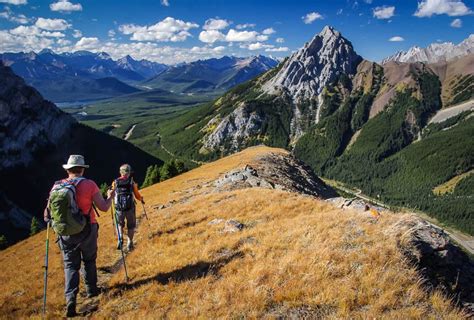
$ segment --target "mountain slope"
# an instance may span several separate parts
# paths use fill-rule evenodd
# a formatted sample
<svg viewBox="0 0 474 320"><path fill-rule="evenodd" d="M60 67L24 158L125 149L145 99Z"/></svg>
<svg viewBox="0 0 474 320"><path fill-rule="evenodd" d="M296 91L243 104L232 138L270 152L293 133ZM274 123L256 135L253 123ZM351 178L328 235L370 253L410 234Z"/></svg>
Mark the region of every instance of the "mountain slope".
<svg viewBox="0 0 474 320"><path fill-rule="evenodd" d="M432 256L425 249L436 245L429 240L438 240L454 259L441 259L451 269L458 253L440 231L408 215L399 216L385 211L378 220L362 210L345 209L291 188L279 190L270 186L252 187L234 173L249 173L248 165L257 171L252 179L258 179L265 170L279 169L290 174L272 177L281 186L291 186L297 176L290 173L294 170L305 170L293 162L286 151L260 147L252 148L142 190L147 201L148 225L140 215L136 250L126 255L130 281L125 283L119 252L115 249L113 228L107 215L101 221L98 262L100 283L107 289L98 299L86 299L79 295L78 307L90 316L101 318L227 318L244 317L267 318L404 318L435 317L461 319L465 316L438 289L430 290L423 286L422 274L423 262L408 263L407 255L418 254L421 260ZM0 294L0 313L15 317L38 316L41 309L42 283L42 257L45 233L43 232L0 253L2 290ZM57 247L52 245L50 253L48 299L48 316L59 317L63 314L63 277L61 257ZM269 159L286 159L289 165L273 165ZM463 283L472 275L468 271L461 273L458 283ZM440 284L447 287L456 280L455 276ZM237 223L225 222L232 219L244 225L240 231ZM229 188L222 187L222 181L230 181Z"/></svg>
<svg viewBox="0 0 474 320"><path fill-rule="evenodd" d="M217 59L215 58L204 60L199 60L194 62L182 64L172 67L157 76L142 83L144 87L157 88L180 93L206 92L220 90L227 90L232 87L255 77L272 68L277 65L277 61L271 58L263 56L257 56L246 58L241 58L225 56Z"/></svg>
<svg viewBox="0 0 474 320"><path fill-rule="evenodd" d="M78 123L74 119L57 108L54 104L44 100L34 88L27 86L23 80L14 74L9 67L0 66L0 137L0 152L1 156L0 171L2 178L0 201L0 216L2 220L0 231L11 242L27 236L32 216L40 217L50 188L55 181L64 177L65 173L61 166L66 161L69 154L83 154L91 166L86 175L98 183L109 182L117 175L117 170L122 163L130 163L135 169L137 181L142 181L147 166L161 161L127 142Z"/></svg>
<svg viewBox="0 0 474 320"><path fill-rule="evenodd" d="M434 43L425 48L422 48L415 46L406 51L400 51L393 55L384 59L381 64L391 61L406 62L420 62L435 63L450 60L474 53L474 34L472 34L460 43L456 45L451 42L439 43Z"/></svg>

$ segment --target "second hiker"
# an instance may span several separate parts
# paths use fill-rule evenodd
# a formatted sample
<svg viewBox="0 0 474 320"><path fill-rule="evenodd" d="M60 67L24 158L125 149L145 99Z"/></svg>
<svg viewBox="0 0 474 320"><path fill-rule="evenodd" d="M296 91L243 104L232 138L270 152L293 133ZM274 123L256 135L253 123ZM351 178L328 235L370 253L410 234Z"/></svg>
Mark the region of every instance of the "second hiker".
<svg viewBox="0 0 474 320"><path fill-rule="evenodd" d="M128 240L127 247L128 251L133 250L134 246L133 240L136 224L136 209L134 197L139 201L141 201L144 205L144 200L138 190L138 186L134 181L132 177L132 167L128 164L123 164L120 168L120 177L115 180L112 184L112 189L116 191L115 196L115 206L116 216L119 226L119 233L123 235L123 228L125 227L125 218L127 221L127 236ZM121 249L123 243L119 240L117 245L117 249ZM123 240L123 237L119 237Z"/></svg>

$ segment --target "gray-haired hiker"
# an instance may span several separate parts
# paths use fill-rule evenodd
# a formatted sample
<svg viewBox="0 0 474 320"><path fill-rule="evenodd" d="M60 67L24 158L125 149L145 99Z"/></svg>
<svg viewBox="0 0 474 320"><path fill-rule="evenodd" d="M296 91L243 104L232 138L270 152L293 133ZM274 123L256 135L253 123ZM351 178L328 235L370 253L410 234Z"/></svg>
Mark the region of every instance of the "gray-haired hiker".
<svg viewBox="0 0 474 320"><path fill-rule="evenodd" d="M83 177L85 168L90 168L85 163L83 155L71 155L63 167L68 174L67 178L56 182L51 190L45 214L45 221L50 222L53 229L58 235L58 242L63 255L65 278L65 293L67 308L66 317L72 317L76 315L76 298L79 291L79 272L82 260L84 267L84 280L88 297L95 297L101 292L97 286L97 270L96 265L97 251L98 225L94 205L102 211L107 211L111 206L113 195L113 190L108 190L106 201L102 196L100 191L95 182Z"/></svg>
<svg viewBox="0 0 474 320"><path fill-rule="evenodd" d="M127 221L127 237L128 239L127 248L130 252L134 247L133 238L136 225L136 209L134 197L144 205L144 200L138 190L138 187L131 176L132 172L131 166L128 164L123 164L120 168L120 177L115 180L112 184L112 188L116 191L115 198L115 208L117 220L119 224L119 233L123 235L123 229L125 225L125 218ZM117 249L120 249L123 244L119 241L117 245ZM123 236L118 238L123 240Z"/></svg>

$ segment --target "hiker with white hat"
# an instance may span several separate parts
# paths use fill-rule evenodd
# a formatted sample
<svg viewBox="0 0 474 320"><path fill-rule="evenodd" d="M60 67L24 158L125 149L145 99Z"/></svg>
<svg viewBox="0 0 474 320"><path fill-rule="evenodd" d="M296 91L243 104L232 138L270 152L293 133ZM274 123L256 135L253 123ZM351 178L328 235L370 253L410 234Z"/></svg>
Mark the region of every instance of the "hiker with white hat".
<svg viewBox="0 0 474 320"><path fill-rule="evenodd" d="M100 290L97 286L97 270L96 266L97 250L98 225L96 217L97 212L94 206L105 212L110 208L114 194L113 190L107 191L107 199L104 199L96 183L83 177L85 168L89 168L82 155L70 155L68 161L63 166L67 173L68 177L55 183L50 193L47 207L45 211L45 221L49 223L58 236L58 242L63 255L65 275L65 293L67 308L66 317L76 316L76 298L79 291L79 272L82 260L84 267L84 280L88 298L99 295Z"/></svg>

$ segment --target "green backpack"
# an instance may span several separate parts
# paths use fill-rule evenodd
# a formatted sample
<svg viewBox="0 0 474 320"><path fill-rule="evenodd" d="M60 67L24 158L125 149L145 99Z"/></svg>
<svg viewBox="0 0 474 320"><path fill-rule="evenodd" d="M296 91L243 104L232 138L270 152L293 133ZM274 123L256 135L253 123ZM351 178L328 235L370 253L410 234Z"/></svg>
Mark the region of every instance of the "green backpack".
<svg viewBox="0 0 474 320"><path fill-rule="evenodd" d="M52 222L52 228L59 236L69 236L80 233L83 230L87 223L86 217L79 208L76 201L76 188L79 183L86 178L81 177L69 180L64 180L56 182L51 190L48 205Z"/></svg>

